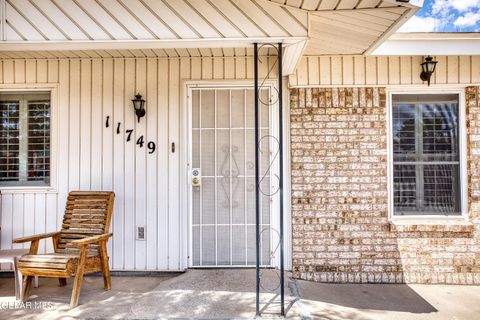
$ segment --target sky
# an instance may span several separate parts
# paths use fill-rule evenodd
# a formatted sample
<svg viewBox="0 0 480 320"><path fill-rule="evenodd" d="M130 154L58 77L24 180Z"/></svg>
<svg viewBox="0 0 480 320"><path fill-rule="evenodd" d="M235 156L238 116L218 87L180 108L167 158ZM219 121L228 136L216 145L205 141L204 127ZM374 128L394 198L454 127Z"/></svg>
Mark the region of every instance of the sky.
<svg viewBox="0 0 480 320"><path fill-rule="evenodd" d="M397 32L480 32L480 0L424 0L422 9L419 10L415 16L405 23Z"/></svg>

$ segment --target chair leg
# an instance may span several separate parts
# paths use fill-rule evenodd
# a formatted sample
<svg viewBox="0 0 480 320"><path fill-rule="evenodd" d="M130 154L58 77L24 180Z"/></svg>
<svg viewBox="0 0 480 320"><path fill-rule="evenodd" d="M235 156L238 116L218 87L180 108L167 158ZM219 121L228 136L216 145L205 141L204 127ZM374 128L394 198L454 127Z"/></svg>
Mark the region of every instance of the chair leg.
<svg viewBox="0 0 480 320"><path fill-rule="evenodd" d="M25 302L28 300L29 294L32 284L33 276L26 276L24 280L22 297L22 301Z"/></svg>
<svg viewBox="0 0 480 320"><path fill-rule="evenodd" d="M34 287L37 288L39 287L39 278L38 276L34 276Z"/></svg>
<svg viewBox="0 0 480 320"><path fill-rule="evenodd" d="M70 304L70 308L74 308L78 305L81 287L83 280L84 273L84 269L86 257L86 247L82 247L80 253L80 259L79 259L75 278L73 286L71 299Z"/></svg>
<svg viewBox="0 0 480 320"><path fill-rule="evenodd" d="M15 285L15 290L16 300L21 300L22 298L22 289L23 277L21 272L19 271L18 266L18 257L14 257L13 262L14 269Z"/></svg>
<svg viewBox="0 0 480 320"><path fill-rule="evenodd" d="M108 258L106 248L106 242L102 241L100 244L99 248L99 252L101 261L101 265L104 282L104 289L106 290L110 290L111 288L111 281L109 267Z"/></svg>
<svg viewBox="0 0 480 320"><path fill-rule="evenodd" d="M62 287L67 285L67 283L66 278L58 278L59 282L59 286Z"/></svg>

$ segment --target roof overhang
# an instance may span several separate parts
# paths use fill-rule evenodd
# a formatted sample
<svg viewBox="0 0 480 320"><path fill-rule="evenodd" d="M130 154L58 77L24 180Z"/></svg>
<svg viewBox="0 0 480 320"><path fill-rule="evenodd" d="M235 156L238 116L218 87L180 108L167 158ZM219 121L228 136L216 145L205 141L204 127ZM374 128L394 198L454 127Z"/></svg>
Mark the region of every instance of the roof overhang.
<svg viewBox="0 0 480 320"><path fill-rule="evenodd" d="M392 55L396 56L411 55L480 55L480 33L396 33L389 38L371 53L373 55Z"/></svg>
<svg viewBox="0 0 480 320"><path fill-rule="evenodd" d="M305 52L306 55L340 55L345 54L354 55L369 54L373 51L418 11L419 7L386 7L382 8L359 9L347 10L336 10L311 13L309 16L309 43Z"/></svg>
<svg viewBox="0 0 480 320"><path fill-rule="evenodd" d="M367 54L403 24L419 7L405 2L393 0L309 0L302 1L268 0L162 0L130 0L106 2L59 2L55 1L35 2L19 0L9 0L1 7L0 24L0 58L63 57L67 56L92 57L112 56L111 52L129 51L133 55L145 56L142 50L159 51L214 48L251 48L254 43L283 43L285 50L283 62L285 75L292 74L303 55Z"/></svg>

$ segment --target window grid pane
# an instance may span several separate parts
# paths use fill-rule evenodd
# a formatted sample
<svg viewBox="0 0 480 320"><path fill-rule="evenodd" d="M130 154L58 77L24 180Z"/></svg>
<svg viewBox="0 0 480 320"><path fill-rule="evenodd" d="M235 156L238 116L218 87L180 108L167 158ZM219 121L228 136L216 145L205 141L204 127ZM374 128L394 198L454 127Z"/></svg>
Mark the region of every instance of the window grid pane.
<svg viewBox="0 0 480 320"><path fill-rule="evenodd" d="M460 215L460 184L459 177L460 167L459 162L458 95L451 95L450 101L442 102L435 102L432 95L425 101L425 96L411 95L394 95L392 108L393 128L393 155L394 215Z"/></svg>

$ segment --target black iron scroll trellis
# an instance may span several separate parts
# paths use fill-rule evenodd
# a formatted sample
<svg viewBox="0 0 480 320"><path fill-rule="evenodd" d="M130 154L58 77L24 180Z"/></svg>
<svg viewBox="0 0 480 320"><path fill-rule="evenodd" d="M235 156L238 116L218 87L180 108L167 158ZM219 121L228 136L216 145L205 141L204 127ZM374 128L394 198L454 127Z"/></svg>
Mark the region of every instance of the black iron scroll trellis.
<svg viewBox="0 0 480 320"><path fill-rule="evenodd" d="M255 154L256 217L256 312L257 316L261 316L260 305L260 289L268 290L262 283L262 273L260 265L260 255L262 234L267 231L277 233L279 241L278 244L272 246L273 249L271 255L276 256L277 252L280 251L279 272L279 281L278 286L268 291L275 291L280 287L280 315L285 317L284 299L284 229L283 222L284 218L283 187L283 95L282 79L283 77L282 70L282 43L274 44L260 44L254 43L254 73L255 139L256 143ZM278 231L271 227L266 230L260 223L260 218L261 210L260 199L261 195L271 198L278 193L279 205L279 222L280 226ZM261 104L269 108L278 107L278 139L270 134L260 137L260 125L259 121ZM259 84L259 74L258 65L262 62L259 57L259 51L264 47L274 48L277 52L276 61L270 67L265 77ZM278 69L278 82L276 91L277 99L270 99L264 102L260 97L260 91L276 66ZM269 165L265 172L261 175L260 168L260 156L262 152L262 140L266 140L272 145L277 147L272 154ZM272 166L278 157L279 166L279 173L274 175L278 182L278 187L273 190L262 190L262 182L267 175L271 173Z"/></svg>

